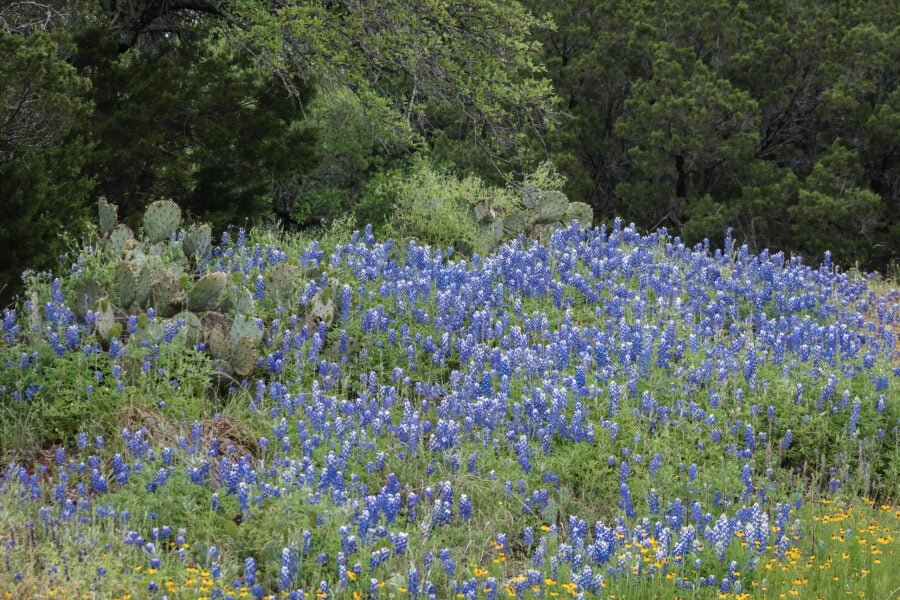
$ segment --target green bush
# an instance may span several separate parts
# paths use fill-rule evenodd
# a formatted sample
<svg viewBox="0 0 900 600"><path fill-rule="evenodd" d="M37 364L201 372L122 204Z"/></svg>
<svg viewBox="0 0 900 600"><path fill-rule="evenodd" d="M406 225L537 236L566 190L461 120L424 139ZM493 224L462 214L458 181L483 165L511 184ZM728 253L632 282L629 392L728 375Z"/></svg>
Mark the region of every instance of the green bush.
<svg viewBox="0 0 900 600"><path fill-rule="evenodd" d="M385 228L392 236L400 238L413 238L440 247L453 247L466 250L476 248L478 231L472 208L481 201L493 202L505 200L508 192L501 189L488 187L477 177L471 176L461 179L447 173L443 173L424 161L419 161L407 169L390 171L377 175L367 187L360 209L361 215L372 214L376 208L390 210L391 216Z"/></svg>
<svg viewBox="0 0 900 600"><path fill-rule="evenodd" d="M510 183L502 187L489 185L477 176L460 177L451 172L443 171L426 160L418 159L409 167L378 173L367 185L361 200L356 207L355 214L360 224L372 223L379 234L402 239L413 238L438 247L453 247L458 250L484 252L492 249L491 238L482 234L485 224L522 209L520 186ZM550 162L541 165L523 180L523 184L544 191L560 189L566 182Z"/></svg>

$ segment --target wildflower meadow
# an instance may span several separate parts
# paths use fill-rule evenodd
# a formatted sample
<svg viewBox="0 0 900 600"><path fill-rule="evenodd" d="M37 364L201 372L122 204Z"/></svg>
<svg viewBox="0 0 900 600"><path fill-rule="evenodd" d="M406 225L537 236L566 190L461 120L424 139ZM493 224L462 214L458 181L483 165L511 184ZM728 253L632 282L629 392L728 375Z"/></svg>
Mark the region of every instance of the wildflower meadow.
<svg viewBox="0 0 900 600"><path fill-rule="evenodd" d="M0 598L129 599L300 598L560 598L665 599L900 598L900 291L869 276L843 273L826 260L817 266L775 252L752 253L727 237L722 248L687 245L663 231L644 236L620 221L593 230L573 224L535 241L520 237L483 256L336 230L315 239L233 228L216 240L197 228L155 232L148 216L143 236L131 236L113 218L72 250L56 274L30 273L22 302L2 312L0 360Z"/></svg>

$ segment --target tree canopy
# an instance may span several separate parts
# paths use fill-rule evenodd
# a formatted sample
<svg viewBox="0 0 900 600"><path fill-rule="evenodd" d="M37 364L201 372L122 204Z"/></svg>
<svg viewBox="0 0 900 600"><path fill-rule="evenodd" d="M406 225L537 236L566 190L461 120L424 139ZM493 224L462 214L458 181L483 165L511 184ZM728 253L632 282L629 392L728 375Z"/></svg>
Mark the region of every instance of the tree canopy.
<svg viewBox="0 0 900 600"><path fill-rule="evenodd" d="M481 178L491 189L514 185L548 158L565 178L568 200L589 203L598 222L620 216L646 230L664 226L689 242L720 239L730 227L740 243L800 253L815 262L829 249L838 264L888 270L900 249L900 7L884 0L823 4L812 0L716 1L588 0L319 1L277 0L0 0L0 191L4 204L0 244L11 249L0 260L0 288L13 289L23 267L48 268L66 245L56 231L80 232L91 203L103 195L120 205L126 222L147 202L168 196L215 225L274 214L283 226L302 227L349 214L386 223L393 214L378 186L426 160L444 176Z"/></svg>
<svg viewBox="0 0 900 600"><path fill-rule="evenodd" d="M50 266L62 245L49 240L57 229L79 230L90 199L104 194L122 206L125 219L159 196L174 196L193 212L221 223L261 214L268 205L288 224L315 218L299 196L336 198L321 186L359 183L358 177L321 177L312 188L306 180L318 164L339 162L329 134L339 123L316 123L307 111L314 95L352 106L371 140L357 162L369 164L386 148L395 158L418 148L443 127L495 157L514 151L518 139L541 134L547 128L554 98L537 59L541 45L532 32L546 25L512 0L467 0L460 2L286 2L181 0L169 1L119 0L72 2L7 0L0 5L0 45L5 59L0 67L0 176L8 216L0 232L4 246L26 237L53 252L26 248L4 257L4 283L12 283L25 263L37 268ZM353 194L319 210L341 212ZM337 117L326 107L315 114Z"/></svg>
<svg viewBox="0 0 900 600"><path fill-rule="evenodd" d="M541 46L532 33L546 24L527 11L516 1L502 0L429 1L389 0L376 2L342 1L327 2L236 0L104 0L103 8L121 50L148 44L198 22L206 22L214 36L254 58L259 65L280 76L287 89L302 97L302 87L295 82L316 82L324 92L351 89L375 118L393 132L427 134L433 130L434 111L452 110L463 118L459 125L497 145L512 144L519 133L529 127L542 128L551 107L551 89L537 60Z"/></svg>
<svg viewBox="0 0 900 600"><path fill-rule="evenodd" d="M841 263L881 269L897 258L900 245L900 151L897 83L900 78L900 13L897 3L874 0L850 3L773 0L763 2L690 0L682 2L591 0L558 3L530 0L526 3L533 11L549 11L557 27L542 31L544 60L566 113L553 144L558 164L569 177L568 194L591 203L602 218L620 215L646 228L666 226L693 242L721 236L731 226L737 238L757 249L768 247L801 252L816 261L829 246Z"/></svg>

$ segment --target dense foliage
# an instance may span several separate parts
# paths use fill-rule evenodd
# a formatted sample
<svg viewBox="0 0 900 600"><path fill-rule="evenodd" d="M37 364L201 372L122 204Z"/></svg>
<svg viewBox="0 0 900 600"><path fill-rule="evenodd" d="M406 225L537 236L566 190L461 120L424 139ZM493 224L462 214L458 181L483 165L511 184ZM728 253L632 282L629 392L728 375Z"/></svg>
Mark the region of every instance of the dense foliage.
<svg viewBox="0 0 900 600"><path fill-rule="evenodd" d="M433 163L443 179L456 177L492 188L514 187L549 158L564 176L568 200L590 204L597 223L620 217L648 232L663 225L691 244L708 238L722 244L726 229L753 249L775 248L819 261L828 249L839 266L892 271L900 244L900 70L900 15L895 1L871 0L851 3L706 1L672 2L463 0L452 2L261 2L254 0L11 1L0 4L0 192L5 208L0 231L0 298L19 292L22 269L53 267L69 241L55 234L62 229L74 238L84 231L87 205L102 195L119 204L128 223L150 201L169 196L218 226L243 219L272 220L296 230L351 214L384 229L398 207L381 205L383 184L424 161ZM426 187L405 196L407 204L433 191ZM461 221L455 229L472 230L474 224Z"/></svg>
<svg viewBox="0 0 900 600"><path fill-rule="evenodd" d="M690 247L662 232L644 236L617 220L610 229L560 229L544 244L517 239L489 254L460 259L450 251L337 230L321 241L232 228L214 246L198 242L198 226L176 234L181 215L171 202L154 202L134 240L128 237L110 205L100 204L101 236L78 247L61 277L32 275L26 302L2 313L0 335L0 442L6 466L0 473L0 591L12 597L218 597L363 598L632 597L755 598L855 596L886 598L896 586L900 444L898 396L898 294L837 272L828 261L819 268L726 241L724 248ZM153 277L142 292L135 272Z"/></svg>
<svg viewBox="0 0 900 600"><path fill-rule="evenodd" d="M883 268L896 257L900 243L900 88L900 10L896 2L864 1L850 4L776 0L761 2L691 0L684 2L594 0L554 3L530 0L526 4L538 13L548 9L558 27L543 34L546 65L569 118L561 120L557 160L570 177L569 195L589 202L602 217L617 215L648 228L664 225L681 233L690 244L709 236L720 243L727 227L755 249L774 248L797 251L817 261L829 247L841 264Z"/></svg>
<svg viewBox="0 0 900 600"><path fill-rule="evenodd" d="M13 2L0 3L0 95L0 189L7 209L0 235L0 244L19 248L2 259L0 286L14 290L22 269L52 267L61 245L48 239L41 250L29 241L52 238L54 229L81 234L88 200L105 195L121 206L126 221L152 200L168 195L217 224L274 213L285 226L302 226L351 209L361 183L386 152L396 160L419 147L442 127L454 130L453 139L472 139L490 155L517 154L516 143L525 133L544 131L552 103L549 82L541 78L535 58L540 44L529 35L540 23L515 1L469 0L451 5L400 1L380 2L374 7L353 2L305 3L170 1L72 2ZM348 130L361 139L357 146L340 138ZM342 162L361 172L335 173ZM308 107L314 91L325 105Z"/></svg>

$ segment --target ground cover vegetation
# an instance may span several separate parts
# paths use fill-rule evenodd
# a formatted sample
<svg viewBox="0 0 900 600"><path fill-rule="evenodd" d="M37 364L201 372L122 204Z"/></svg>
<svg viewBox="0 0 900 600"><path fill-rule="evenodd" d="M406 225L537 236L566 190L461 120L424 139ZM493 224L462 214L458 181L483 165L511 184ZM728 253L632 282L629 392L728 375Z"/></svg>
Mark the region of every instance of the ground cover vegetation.
<svg viewBox="0 0 900 600"><path fill-rule="evenodd" d="M897 283L900 242L900 16L897 2L657 2L500 0L329 2L235 0L0 0L0 598L535 598L688 599L892 598L900 594L896 565L900 530L900 293Z"/></svg>
<svg viewBox="0 0 900 600"><path fill-rule="evenodd" d="M28 273L27 301L3 312L0 346L0 450L8 462L0 474L0 593L10 598L495 598L499 597L704 598L888 598L897 591L900 445L897 348L900 294L838 272L828 260L816 268L778 253L754 253L728 236L722 249L688 245L662 231L645 236L620 222L596 230L573 223L540 242L519 236L488 253L468 255L337 226L315 240L266 230L229 229L215 241L207 224L186 222L174 202L151 203L134 231L119 222L114 204L98 204L99 226L71 253L61 274Z"/></svg>

